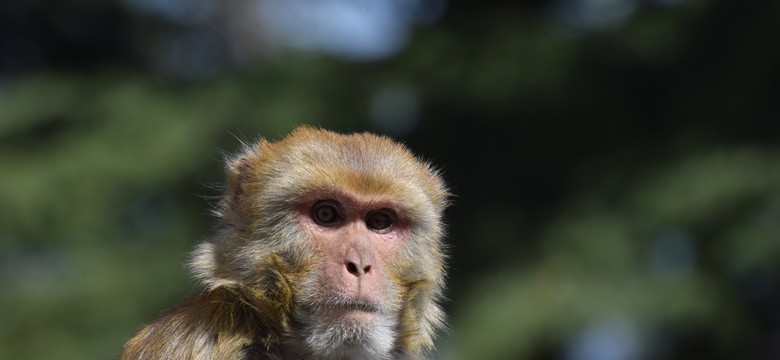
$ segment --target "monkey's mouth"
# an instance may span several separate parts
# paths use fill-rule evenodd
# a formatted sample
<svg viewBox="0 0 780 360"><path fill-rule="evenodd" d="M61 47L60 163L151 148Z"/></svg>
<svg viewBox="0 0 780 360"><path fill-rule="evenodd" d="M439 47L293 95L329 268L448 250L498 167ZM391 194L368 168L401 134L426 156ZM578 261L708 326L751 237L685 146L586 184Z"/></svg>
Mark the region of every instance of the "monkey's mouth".
<svg viewBox="0 0 780 360"><path fill-rule="evenodd" d="M344 299L336 301L330 301L316 306L316 312L325 311L343 312L358 311L374 313L381 311L382 307L375 302L356 299Z"/></svg>
<svg viewBox="0 0 780 360"><path fill-rule="evenodd" d="M324 319L329 322L332 321L341 321L348 320L362 322L372 322L379 317L382 317L383 308L380 304L375 302L357 299L340 299L337 301L329 301L315 306L311 309L313 314Z"/></svg>

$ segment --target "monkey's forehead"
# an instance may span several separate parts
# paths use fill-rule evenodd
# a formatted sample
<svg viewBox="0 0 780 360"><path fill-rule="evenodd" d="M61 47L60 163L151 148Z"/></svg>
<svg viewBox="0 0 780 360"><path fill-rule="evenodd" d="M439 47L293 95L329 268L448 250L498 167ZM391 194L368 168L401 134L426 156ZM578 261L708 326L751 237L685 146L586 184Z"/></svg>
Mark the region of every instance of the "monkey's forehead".
<svg viewBox="0 0 780 360"><path fill-rule="evenodd" d="M441 211L446 204L447 191L438 173L428 164L419 160L404 146L386 137L366 133L346 135L309 128L300 128L279 142L262 141L246 159L253 163L250 167L259 182L265 183L262 189L255 189L270 195L302 195L321 189L337 189L365 197L386 199L421 210L430 206L432 211Z"/></svg>

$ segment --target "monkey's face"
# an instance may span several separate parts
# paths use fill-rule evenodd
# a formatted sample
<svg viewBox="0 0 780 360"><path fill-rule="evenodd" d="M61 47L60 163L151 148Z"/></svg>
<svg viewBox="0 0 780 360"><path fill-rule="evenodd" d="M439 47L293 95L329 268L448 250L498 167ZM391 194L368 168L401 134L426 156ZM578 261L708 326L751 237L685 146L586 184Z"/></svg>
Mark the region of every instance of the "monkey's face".
<svg viewBox="0 0 780 360"><path fill-rule="evenodd" d="M306 197L297 207L297 217L316 256L318 264L299 294L298 317L312 333L310 346L322 349L323 344L335 348L337 344L372 343L379 354L393 345L400 300L393 270L387 264L392 264L408 233L409 222L401 206L389 199L367 197L333 190L335 191L319 191Z"/></svg>

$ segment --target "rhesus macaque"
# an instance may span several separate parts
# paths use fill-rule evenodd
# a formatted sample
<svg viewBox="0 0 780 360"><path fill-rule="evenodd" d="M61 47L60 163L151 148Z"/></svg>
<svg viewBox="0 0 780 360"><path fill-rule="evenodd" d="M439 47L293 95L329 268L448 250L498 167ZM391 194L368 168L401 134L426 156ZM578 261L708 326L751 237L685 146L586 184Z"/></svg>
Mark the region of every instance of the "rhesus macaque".
<svg viewBox="0 0 780 360"><path fill-rule="evenodd" d="M348 135L303 127L277 142L260 141L228 161L226 190L215 211L219 219L219 229L212 239L197 246L188 265L205 287L204 291L156 318L125 344L123 359L419 359L432 349L435 332L444 326L444 315L438 304L443 292L445 266L441 240L443 235L442 212L447 205L448 192L438 173L430 165L417 159L407 148L385 137L365 133Z"/></svg>

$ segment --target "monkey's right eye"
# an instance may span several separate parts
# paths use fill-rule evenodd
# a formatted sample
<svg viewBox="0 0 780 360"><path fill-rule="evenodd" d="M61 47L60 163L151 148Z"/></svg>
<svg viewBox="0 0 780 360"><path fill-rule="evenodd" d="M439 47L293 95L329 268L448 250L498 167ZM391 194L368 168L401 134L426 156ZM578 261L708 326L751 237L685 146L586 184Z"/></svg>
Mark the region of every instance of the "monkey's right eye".
<svg viewBox="0 0 780 360"><path fill-rule="evenodd" d="M316 223L322 226L331 226L341 220L341 216L337 207L333 202L329 201L318 201L312 208L312 217Z"/></svg>

